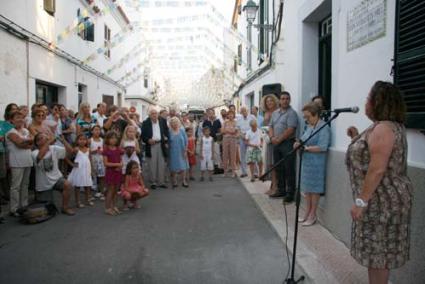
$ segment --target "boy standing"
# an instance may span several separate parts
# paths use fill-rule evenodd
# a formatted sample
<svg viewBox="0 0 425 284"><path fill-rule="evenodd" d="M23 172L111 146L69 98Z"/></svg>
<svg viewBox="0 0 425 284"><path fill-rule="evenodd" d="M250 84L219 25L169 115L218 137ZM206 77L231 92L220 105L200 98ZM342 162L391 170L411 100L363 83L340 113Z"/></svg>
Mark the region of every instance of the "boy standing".
<svg viewBox="0 0 425 284"><path fill-rule="evenodd" d="M255 169L255 164L257 163L259 171L259 176L263 175L262 174L262 165L263 167L262 158L262 151L261 151L263 140L261 134L261 130L258 129L256 120L251 120L250 125L251 129L246 132L245 138L245 142L248 148L247 150L246 161L249 166L251 175L251 182L255 182L255 177L254 173Z"/></svg>
<svg viewBox="0 0 425 284"><path fill-rule="evenodd" d="M212 175L214 170L214 166L213 159L214 161L213 153L214 145L214 141L212 136L210 136L210 128L208 127L204 127L203 130L203 136L201 139L201 147L200 151L201 155L200 157L201 161L201 176L200 181L204 181L204 173L207 169L208 170L209 176L209 181L213 181Z"/></svg>

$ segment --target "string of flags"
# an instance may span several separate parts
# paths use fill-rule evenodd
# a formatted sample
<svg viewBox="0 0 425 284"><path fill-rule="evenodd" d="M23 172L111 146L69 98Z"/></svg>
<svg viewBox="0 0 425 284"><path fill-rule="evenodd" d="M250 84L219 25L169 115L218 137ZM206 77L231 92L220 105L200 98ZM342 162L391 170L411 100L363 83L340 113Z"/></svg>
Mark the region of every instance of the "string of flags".
<svg viewBox="0 0 425 284"><path fill-rule="evenodd" d="M209 3L208 2L204 0L188 1L186 1L164 0L126 0L126 4L133 6L140 9L143 8L162 8L166 7L173 8L178 8L199 7L205 6Z"/></svg>
<svg viewBox="0 0 425 284"><path fill-rule="evenodd" d="M122 43L123 43L126 38L132 31L133 30L131 26L128 26L123 29L123 33L118 33L114 35L110 42L107 43L102 47L97 48L95 52L94 52L85 59L83 60L83 64L87 64L92 61L96 59L99 54L102 54L111 49L117 46Z"/></svg>
<svg viewBox="0 0 425 284"><path fill-rule="evenodd" d="M110 13L114 10L118 8L117 4L109 1L109 4L102 9L93 9L98 6L96 6L94 0L90 5L90 7L85 9L81 10L79 15L75 18L71 24L67 26L64 30L57 35L56 40L50 43L51 47L61 43L71 35L77 33L79 33L90 27L93 23L89 17L90 13L90 10L92 10L95 16L94 22L99 17L105 16Z"/></svg>

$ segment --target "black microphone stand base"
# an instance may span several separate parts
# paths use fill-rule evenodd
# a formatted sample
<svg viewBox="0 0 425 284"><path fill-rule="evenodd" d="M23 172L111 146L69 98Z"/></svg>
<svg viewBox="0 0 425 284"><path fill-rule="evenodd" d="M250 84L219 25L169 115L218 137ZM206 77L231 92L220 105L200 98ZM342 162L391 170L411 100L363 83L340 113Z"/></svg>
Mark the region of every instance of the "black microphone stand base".
<svg viewBox="0 0 425 284"><path fill-rule="evenodd" d="M295 280L291 278L286 279L284 283L293 284L301 282L305 280L305 277L304 276L300 276L298 280Z"/></svg>

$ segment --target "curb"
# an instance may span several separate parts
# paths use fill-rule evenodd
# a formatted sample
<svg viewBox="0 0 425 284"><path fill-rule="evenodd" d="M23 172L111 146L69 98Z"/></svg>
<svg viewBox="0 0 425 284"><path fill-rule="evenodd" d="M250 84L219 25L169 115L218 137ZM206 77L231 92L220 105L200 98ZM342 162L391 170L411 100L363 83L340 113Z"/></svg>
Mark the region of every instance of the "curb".
<svg viewBox="0 0 425 284"><path fill-rule="evenodd" d="M317 224L307 229L300 226L297 243L296 264L296 275L303 274L306 278L305 283L329 284L338 283L368 283L367 274L366 269L355 262L351 257L348 249L345 244L338 240L325 228L321 224ZM281 199L271 199L263 193L268 189L270 182L262 183L258 181L252 183L247 179L239 178L239 180L269 223L279 236L284 244L286 244L286 236L288 232L287 246L292 262L295 210L295 206L292 204L286 205L286 210L288 225L288 230L286 230L285 217L285 212ZM300 208L300 214L304 211ZM298 268L302 270L297 272Z"/></svg>

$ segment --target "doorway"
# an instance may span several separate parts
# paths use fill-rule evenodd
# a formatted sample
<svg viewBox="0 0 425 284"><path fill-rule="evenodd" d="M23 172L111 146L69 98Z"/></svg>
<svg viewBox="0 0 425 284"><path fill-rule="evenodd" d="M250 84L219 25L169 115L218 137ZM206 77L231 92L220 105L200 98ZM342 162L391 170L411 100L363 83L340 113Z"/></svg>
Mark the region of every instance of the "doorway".
<svg viewBox="0 0 425 284"><path fill-rule="evenodd" d="M39 104L44 104L50 107L54 104L58 103L58 88L54 86L50 85L44 83L36 82L36 103Z"/></svg>
<svg viewBox="0 0 425 284"><path fill-rule="evenodd" d="M319 93L324 99L324 108L329 110L331 106L332 80L332 16L328 16L319 23L319 74L319 85L318 87Z"/></svg>

